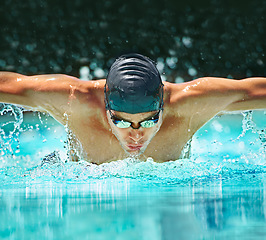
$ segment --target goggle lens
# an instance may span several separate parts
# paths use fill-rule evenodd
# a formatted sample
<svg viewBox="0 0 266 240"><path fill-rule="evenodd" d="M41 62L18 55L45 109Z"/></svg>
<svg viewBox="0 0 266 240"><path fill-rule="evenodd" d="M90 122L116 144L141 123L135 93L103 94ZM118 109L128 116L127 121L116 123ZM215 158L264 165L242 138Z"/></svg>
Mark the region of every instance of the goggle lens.
<svg viewBox="0 0 266 240"><path fill-rule="evenodd" d="M159 119L152 119L154 120L149 120L141 122L140 125L144 128L149 128L153 127L157 124Z"/></svg>
<svg viewBox="0 0 266 240"><path fill-rule="evenodd" d="M129 122L122 120L113 120L113 123L119 128L129 128L131 126L131 122Z"/></svg>

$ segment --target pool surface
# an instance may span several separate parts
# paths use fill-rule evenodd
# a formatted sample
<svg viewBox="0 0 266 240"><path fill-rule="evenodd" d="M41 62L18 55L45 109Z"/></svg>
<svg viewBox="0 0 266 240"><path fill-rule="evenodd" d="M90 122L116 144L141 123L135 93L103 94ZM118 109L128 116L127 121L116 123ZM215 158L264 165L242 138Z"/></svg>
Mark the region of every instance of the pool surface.
<svg viewBox="0 0 266 240"><path fill-rule="evenodd" d="M11 111L7 109L0 120L2 130L1 135L0 186L0 239L139 239L151 239L155 240L180 239L266 239L266 176L265 138L266 116L264 110L251 113L223 115L216 117L204 126L195 136L192 141L191 158L165 163L156 163L149 159L144 163L130 158L98 166L82 161L78 163L65 162L66 155L65 142L66 136L63 127L44 114L25 112L21 115L19 109ZM41 164L42 157L57 150L61 160L53 164ZM3 126L7 119L14 123Z"/></svg>

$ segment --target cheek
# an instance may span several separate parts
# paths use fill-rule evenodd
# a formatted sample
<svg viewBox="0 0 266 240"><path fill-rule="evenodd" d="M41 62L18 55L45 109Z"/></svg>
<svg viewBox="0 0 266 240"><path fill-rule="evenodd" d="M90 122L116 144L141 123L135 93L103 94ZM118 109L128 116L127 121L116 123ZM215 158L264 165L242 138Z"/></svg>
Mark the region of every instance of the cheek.
<svg viewBox="0 0 266 240"><path fill-rule="evenodd" d="M111 126L112 131L113 133L117 138L122 139L126 137L127 135L127 130L125 129L120 129L116 127Z"/></svg>
<svg viewBox="0 0 266 240"><path fill-rule="evenodd" d="M152 127L154 128L149 128L143 131L143 135L145 139L146 137L146 141L147 140L153 137L156 132L158 131L156 127Z"/></svg>
<svg viewBox="0 0 266 240"><path fill-rule="evenodd" d="M160 127L161 124L158 123L157 125L150 129L148 129L147 133L150 137L151 138L159 131Z"/></svg>

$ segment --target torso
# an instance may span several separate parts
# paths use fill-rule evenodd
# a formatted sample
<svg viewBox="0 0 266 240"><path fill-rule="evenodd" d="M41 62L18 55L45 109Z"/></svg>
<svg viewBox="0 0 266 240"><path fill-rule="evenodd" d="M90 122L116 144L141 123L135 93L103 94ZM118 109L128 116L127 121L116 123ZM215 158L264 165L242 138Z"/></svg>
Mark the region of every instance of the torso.
<svg viewBox="0 0 266 240"><path fill-rule="evenodd" d="M75 137L72 141L71 146L75 147L77 146L76 141L80 142L83 151L79 153L80 157L90 162L100 164L106 162L127 158L128 156L124 150L123 150L115 136L112 132L107 120L104 102L104 95L103 90L104 82L100 81L94 95L89 97L82 93L70 97L69 109L67 112L68 118L67 123L69 128ZM182 114L182 109L186 103L178 107L175 102L170 99L171 84L167 83L165 87L165 92L163 122L160 129L148 146L144 153L140 158L145 160L149 157L153 158L154 161L161 162L169 161L178 159L186 143L190 140L193 135L204 122L197 119L195 121L195 114ZM187 112L194 111L189 109L184 111ZM192 121L200 123L195 125Z"/></svg>
<svg viewBox="0 0 266 240"><path fill-rule="evenodd" d="M100 163L107 162L114 160L122 159L128 156L121 147L116 137L112 134L111 129L105 128L105 126L101 126L97 127L93 124L88 123L86 124L82 124L82 130L80 125L76 126L72 126L72 130L81 144L86 156L83 156L90 162ZM152 157L155 161L159 162L163 162L171 160L175 160L179 158L181 151L183 147L190 138L183 138L184 134L184 130L179 127L169 126L163 124L161 128L155 137L154 137L144 153L144 156L140 156L143 158ZM166 119L166 121L170 121L173 119Z"/></svg>
<svg viewBox="0 0 266 240"><path fill-rule="evenodd" d="M82 157L86 158L87 161L96 163L98 164L128 157L128 156L119 144L119 142L113 134L107 122L107 121L103 123L101 117L94 116L89 118L79 119L76 124L72 122L70 128L82 146L84 153L80 153ZM166 116L160 130L152 140L141 158L145 159L148 157L152 157L154 161L162 162L179 159L183 146L186 144L190 137L185 134L186 131L183 124L177 124L182 122L182 120L175 117Z"/></svg>

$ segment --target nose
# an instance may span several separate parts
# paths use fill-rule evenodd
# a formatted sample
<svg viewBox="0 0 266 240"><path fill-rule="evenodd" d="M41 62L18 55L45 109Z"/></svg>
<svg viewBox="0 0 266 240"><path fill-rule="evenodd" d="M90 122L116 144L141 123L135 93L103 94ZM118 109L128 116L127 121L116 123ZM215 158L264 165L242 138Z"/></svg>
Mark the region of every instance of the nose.
<svg viewBox="0 0 266 240"><path fill-rule="evenodd" d="M129 136L129 138L135 142L139 142L143 137L144 134L142 133L144 132L138 129L131 129Z"/></svg>

